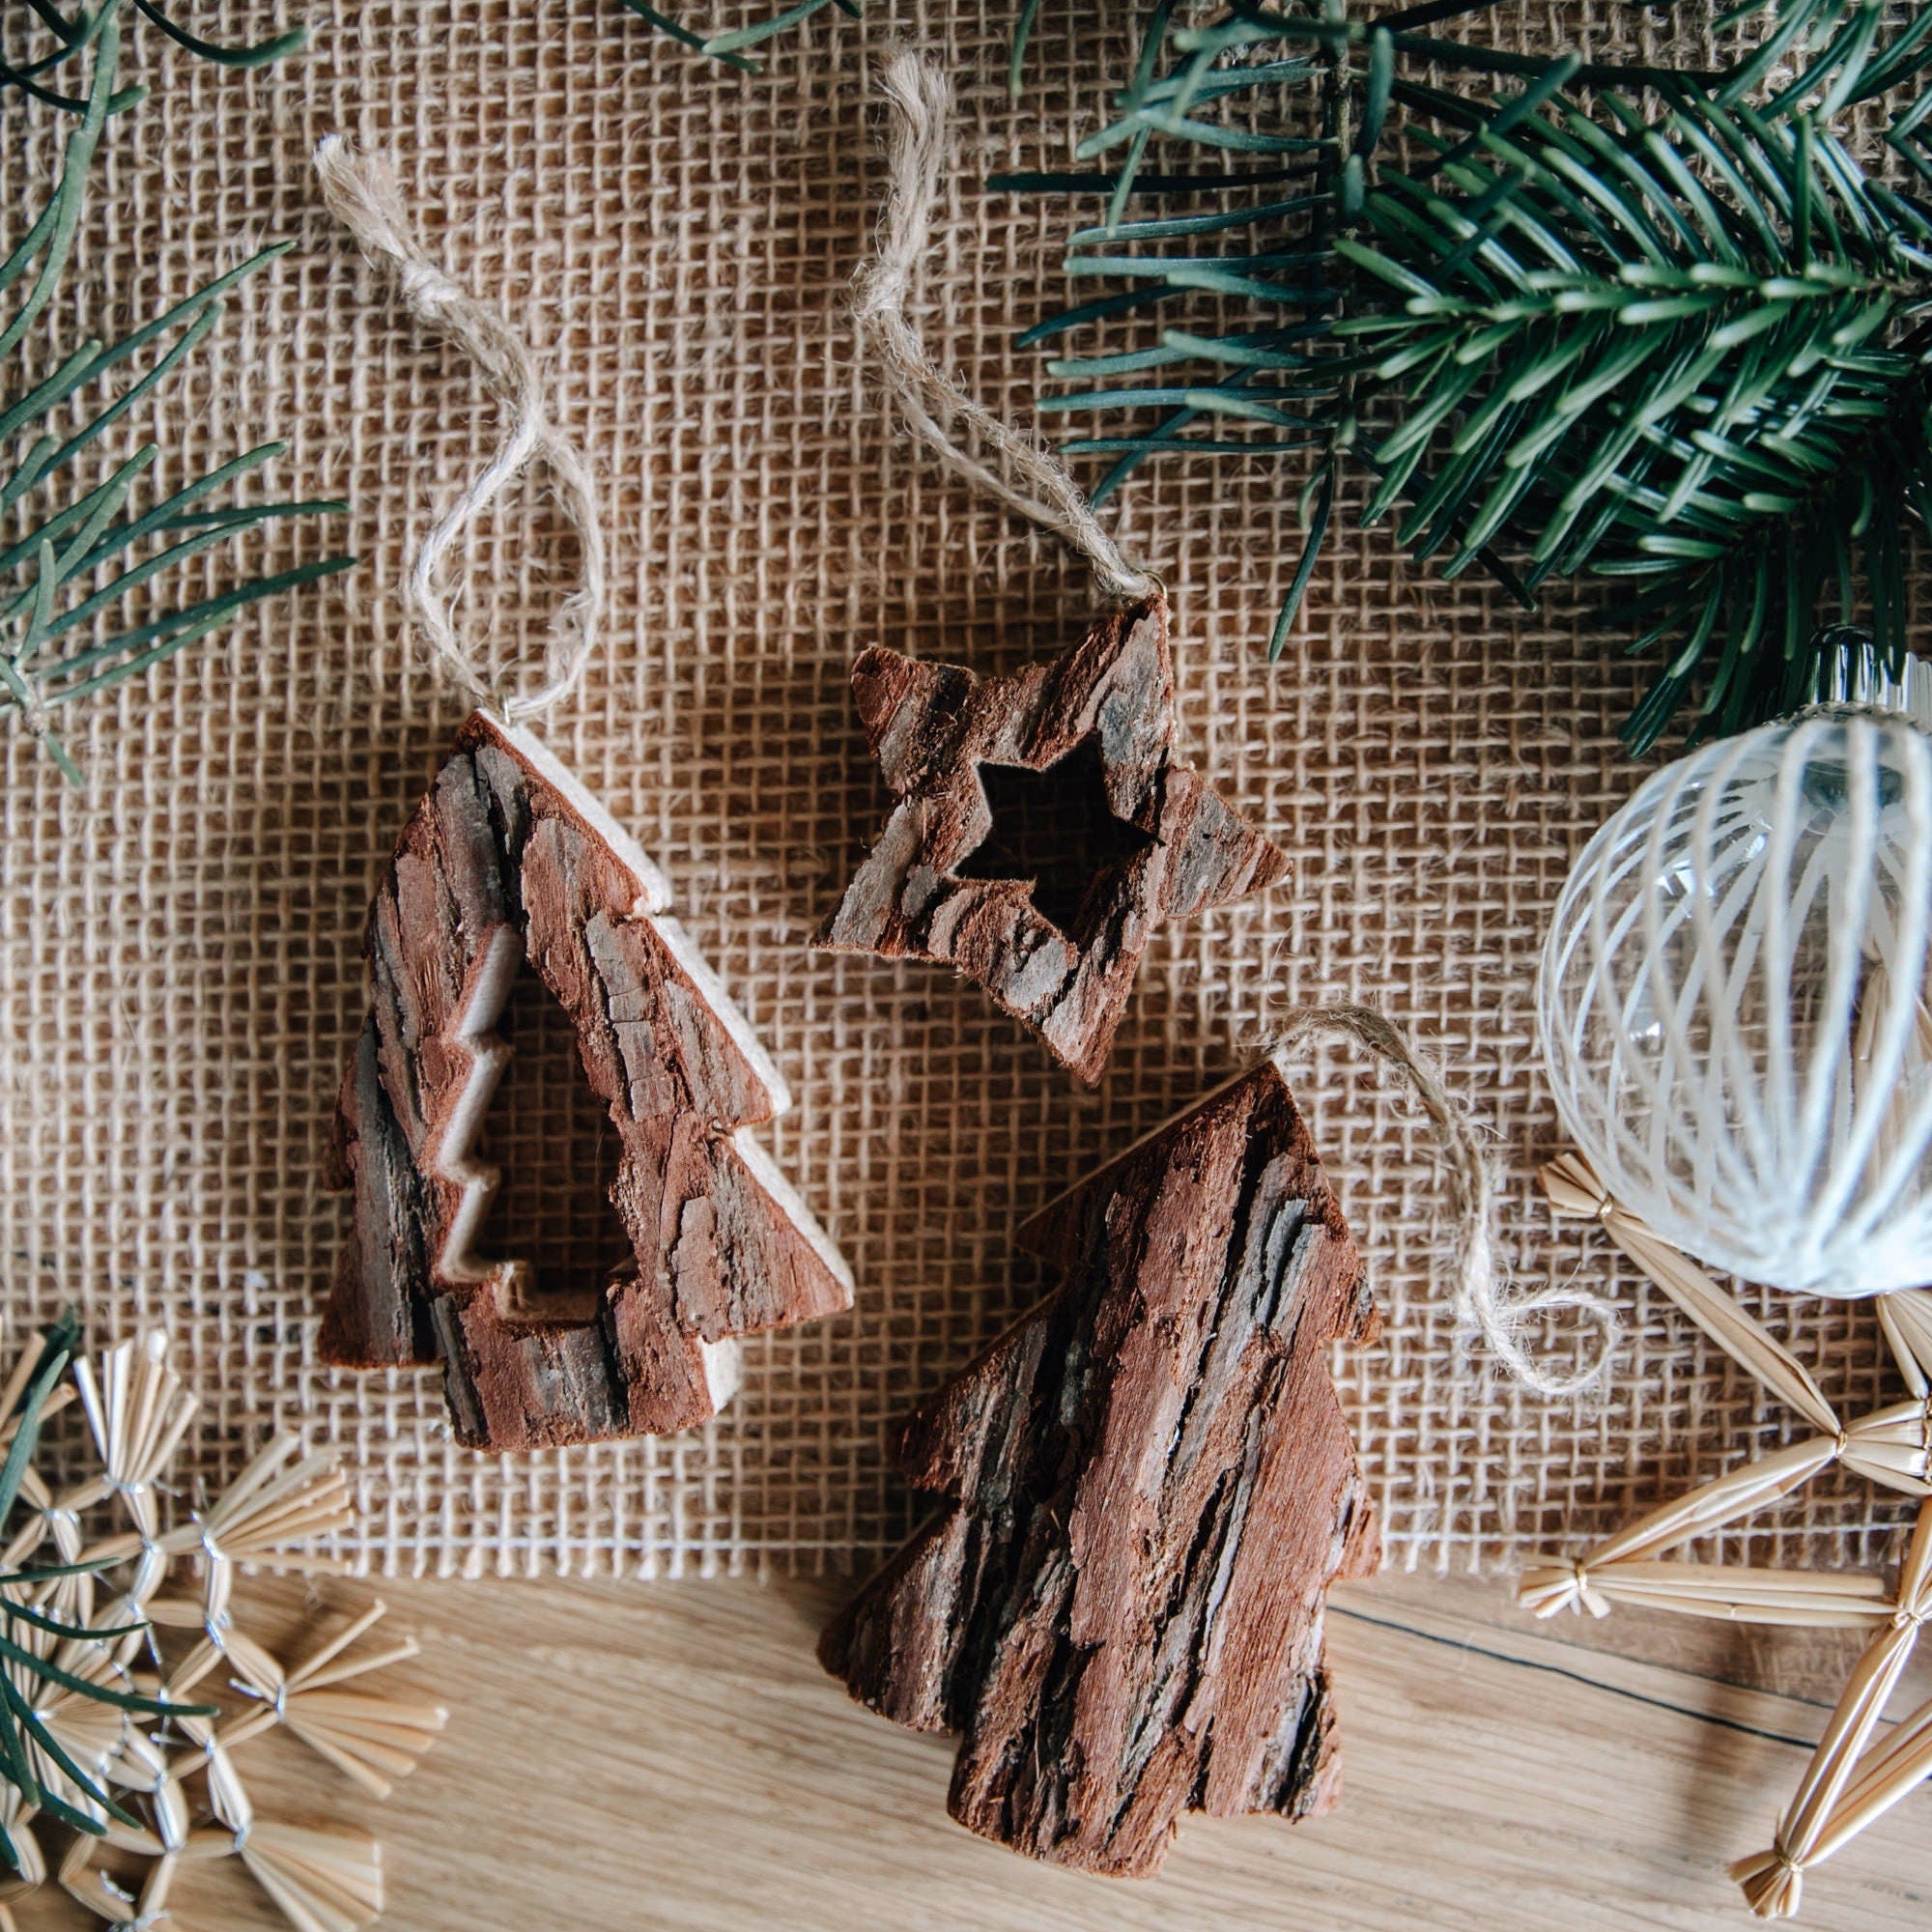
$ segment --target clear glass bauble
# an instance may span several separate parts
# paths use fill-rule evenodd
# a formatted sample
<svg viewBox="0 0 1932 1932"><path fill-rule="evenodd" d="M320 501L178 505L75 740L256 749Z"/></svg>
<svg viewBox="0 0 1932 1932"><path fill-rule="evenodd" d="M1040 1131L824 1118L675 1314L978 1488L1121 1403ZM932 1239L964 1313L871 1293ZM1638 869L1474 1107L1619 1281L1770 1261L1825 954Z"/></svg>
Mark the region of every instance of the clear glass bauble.
<svg viewBox="0 0 1932 1932"><path fill-rule="evenodd" d="M1786 1290L1846 1298L1932 1282L1932 1020L1927 1011L1928 939L1932 939L1932 739L1904 718L1839 710L1808 715L1709 745L1654 775L1592 839L1565 886L1544 952L1537 994L1540 1042L1563 1123L1614 1198L1704 1264Z"/></svg>

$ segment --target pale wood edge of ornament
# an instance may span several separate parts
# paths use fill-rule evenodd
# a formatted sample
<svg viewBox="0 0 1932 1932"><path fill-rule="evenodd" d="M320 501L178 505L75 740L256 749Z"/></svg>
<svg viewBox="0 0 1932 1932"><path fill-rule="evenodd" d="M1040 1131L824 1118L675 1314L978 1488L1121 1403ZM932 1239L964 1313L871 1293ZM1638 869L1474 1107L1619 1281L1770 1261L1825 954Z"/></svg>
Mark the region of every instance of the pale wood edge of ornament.
<svg viewBox="0 0 1932 1932"><path fill-rule="evenodd" d="M695 983L767 1092L770 1120L789 1112L795 1103L788 1085L732 995L670 911L672 891L662 869L572 772L531 731L475 713L471 715L534 769L581 822L582 830L604 846L632 872L639 887L637 914L648 918L668 950Z"/></svg>

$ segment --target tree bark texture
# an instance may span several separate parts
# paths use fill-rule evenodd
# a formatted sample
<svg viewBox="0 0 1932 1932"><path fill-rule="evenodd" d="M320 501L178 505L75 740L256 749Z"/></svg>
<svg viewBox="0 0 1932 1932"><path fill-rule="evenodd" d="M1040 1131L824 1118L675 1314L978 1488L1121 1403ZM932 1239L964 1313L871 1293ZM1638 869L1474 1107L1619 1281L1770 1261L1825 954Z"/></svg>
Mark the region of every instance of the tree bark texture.
<svg viewBox="0 0 1932 1932"><path fill-rule="evenodd" d="M667 917L663 876L535 738L473 714L400 841L373 902L366 938L373 1001L338 1100L329 1182L355 1192L354 1235L342 1253L322 1336L326 1358L354 1368L441 1362L454 1430L466 1443L503 1451L689 1428L714 1412L736 1387L735 1336L848 1308L852 1282L841 1257L747 1130L789 1106L782 1081L676 922ZM607 1108L622 1151L611 1198L634 1248L634 1268L558 1295L534 1293L526 1262L479 1257L475 1240L499 1177L470 1153L510 1050L492 1032L517 973L533 967L573 1023L582 1073Z"/></svg>
<svg viewBox="0 0 1932 1932"><path fill-rule="evenodd" d="M1081 1184L1020 1231L1063 1277L1059 1289L900 1425L896 1459L910 1482L946 1502L826 1631L820 1657L859 1698L899 1723L962 1735L948 1808L962 1825L1029 1855L1101 1873L1145 1876L1157 1871L1183 1812L1309 1814L1333 1803L1338 1776L1322 1634L1323 1595L1333 1578L1370 1573L1379 1553L1376 1521L1329 1372L1331 1341L1369 1342L1378 1326L1358 1254L1279 1067L1265 1061Z"/></svg>
<svg viewBox="0 0 1932 1932"><path fill-rule="evenodd" d="M822 948L951 963L1044 1041L1054 1056L1090 1084L1099 1080L1150 936L1164 918L1187 916L1276 884L1290 871L1289 859L1174 754L1173 683L1166 603L1159 599L1098 618L1076 648L1006 678L979 679L961 667L921 662L874 645L857 660L852 680L865 732L896 802L883 833L816 939ZM1062 929L1038 910L1032 880L960 877L959 869L994 829L981 766L1046 772L1091 740L1096 747L1109 811L1143 836L1138 850L1095 878L1073 932Z"/></svg>

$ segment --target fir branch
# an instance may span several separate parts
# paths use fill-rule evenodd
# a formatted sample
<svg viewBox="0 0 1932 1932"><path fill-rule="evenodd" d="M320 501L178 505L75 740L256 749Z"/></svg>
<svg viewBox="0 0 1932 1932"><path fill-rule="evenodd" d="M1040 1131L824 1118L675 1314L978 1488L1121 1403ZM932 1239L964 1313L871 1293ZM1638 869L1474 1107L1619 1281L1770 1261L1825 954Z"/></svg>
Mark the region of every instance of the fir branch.
<svg viewBox="0 0 1932 1932"><path fill-rule="evenodd" d="M246 606L350 567L353 556L330 555L115 627L110 616L127 599L204 552L267 524L296 516L345 514L346 503L307 500L218 505L205 501L283 452L280 442L264 443L188 481L144 509L135 506L135 487L159 459L157 446L144 444L92 488L62 488L76 460L170 376L217 326L231 291L288 249L285 243L264 249L111 345L87 341L9 401L0 386L0 445L11 444L11 460L0 455L0 714L14 709L71 782L82 776L50 723L54 710L141 673L216 629ZM127 97L114 91L120 38L120 0L70 18L45 0L36 0L36 11L68 54L92 50L89 89L80 122L66 137L60 175L46 206L0 267L0 298L25 288L10 319L0 326L0 385L35 333L71 253L89 169L110 118ZM154 356L132 381L79 412L79 422L56 431L54 414L151 350ZM248 49L221 49L189 38L193 51L236 65L257 64L295 43L289 35ZM183 39L157 8L133 0L136 10Z"/></svg>
<svg viewBox="0 0 1932 1932"><path fill-rule="evenodd" d="M755 74L763 71L759 55L772 43L833 6L852 19L863 18L862 0L793 0L737 29L715 32L699 31L646 0L618 0L621 7L687 49L743 72ZM1026 51L1038 14L1041 0L1015 0L1015 21L1009 59L1009 81L1015 99L1022 90Z"/></svg>
<svg viewBox="0 0 1932 1932"><path fill-rule="evenodd" d="M750 57L750 49L759 48L823 11L829 5L836 5L851 17L860 17L861 9L856 0L799 0L740 29L713 35L701 34L642 0L620 0L626 9L685 47L748 73L761 71L760 61Z"/></svg>
<svg viewBox="0 0 1932 1932"><path fill-rule="evenodd" d="M1932 60L1932 10L1882 43L1871 0L1753 0L1727 18L1767 15L1764 47L1711 74L1583 67L1573 55L1527 63L1463 48L1464 67L1527 74L1516 88L1482 100L1410 78L1407 62L1441 57L1411 13L1366 23L1240 9L1211 28L1176 31L1169 71L1122 93L1118 117L1082 146L1082 157L1127 146L1103 223L1075 235L1067 272L1133 283L1113 304L1202 291L1253 304L1262 320L1228 335L1169 326L1151 348L1048 363L1049 374L1084 385L1041 403L1057 412L1164 410L1159 427L1135 436L1094 435L1069 447L1119 456L1095 495L1106 495L1149 454L1228 447L1196 430L1240 420L1278 433L1243 454L1313 446L1319 453L1301 499L1306 541L1272 642L1279 652L1330 523L1342 468L1353 461L1376 477L1363 521L1396 520L1399 541L1453 577L1480 562L1525 601L1553 575L1606 577L1635 652L1659 655L1657 676L1626 735L1648 746L1696 687L1704 727L1730 729L1804 700L1817 628L1865 614L1889 658L1904 649L1907 553L1932 513L1932 205L1868 177L1824 117L1920 73ZM1307 152L1318 165L1310 191L1249 207L1123 218L1143 133L1216 151ZM1280 113L1207 123L1203 107L1287 86L1300 98L1299 128ZM1889 138L1920 183L1932 184L1924 100L1894 121ZM1299 39L1319 54L1254 62L1254 47ZM1425 161L1410 173L1380 162L1399 141Z"/></svg>
<svg viewBox="0 0 1932 1932"><path fill-rule="evenodd" d="M113 4L97 14L88 40L97 49L92 83L80 125L68 135L60 176L52 196L17 245L0 263L0 298L32 273L23 298L10 320L0 327L0 361L14 353L49 302L72 249L89 169L108 117L121 98L112 91L119 47L119 26Z"/></svg>

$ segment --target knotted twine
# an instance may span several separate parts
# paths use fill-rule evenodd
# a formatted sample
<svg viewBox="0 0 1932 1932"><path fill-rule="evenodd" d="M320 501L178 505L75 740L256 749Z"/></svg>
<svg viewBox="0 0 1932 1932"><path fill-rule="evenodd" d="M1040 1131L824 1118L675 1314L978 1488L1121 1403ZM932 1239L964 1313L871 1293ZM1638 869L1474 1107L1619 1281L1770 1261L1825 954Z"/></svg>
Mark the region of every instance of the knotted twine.
<svg viewBox="0 0 1932 1932"><path fill-rule="evenodd" d="M888 140L889 194L879 230L877 255L858 272L853 312L862 339L877 357L888 389L906 425L951 471L1062 539L1088 560L1103 591L1123 603L1141 602L1159 592L1159 581L1128 564L1073 479L1051 452L1004 422L968 392L960 381L938 366L905 311L915 275L930 244L933 213L952 137L952 91L945 70L902 47L890 58L882 86L891 106ZM961 427L997 455L1006 473L974 456L954 436Z"/></svg>
<svg viewBox="0 0 1932 1932"><path fill-rule="evenodd" d="M338 134L319 143L313 160L326 202L373 265L393 274L404 305L416 320L469 355L507 414L507 433L490 463L423 539L410 575L410 607L434 659L471 698L514 725L538 718L576 692L595 644L606 596L606 553L593 472L579 448L549 419L548 384L529 345L494 311L459 287L424 247L408 213L394 167L384 156L358 154ZM441 579L451 551L490 505L539 458L550 471L558 507L580 543L579 585L554 614L546 655L546 681L535 693L505 695L472 661L458 639L451 608L463 586L445 589Z"/></svg>
<svg viewBox="0 0 1932 1932"><path fill-rule="evenodd" d="M1453 1305L1461 1326L1478 1331L1504 1372L1537 1395L1552 1398L1576 1396L1596 1383L1607 1371L1615 1348L1616 1315L1608 1301L1577 1286L1554 1286L1519 1293L1500 1280L1492 1235L1497 1179L1475 1123L1404 1029L1378 1010L1361 1005L1296 1009L1267 1037L1268 1051L1279 1057L1316 1039L1342 1038L1397 1072L1422 1109L1447 1178L1454 1253ZM1528 1325L1567 1311L1580 1314L1601 1330L1601 1341L1580 1367L1568 1373L1546 1366L1524 1345L1521 1334Z"/></svg>

